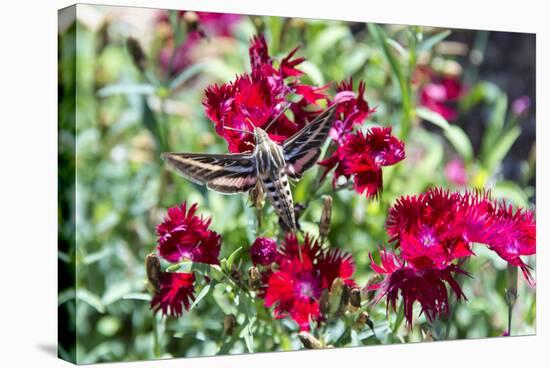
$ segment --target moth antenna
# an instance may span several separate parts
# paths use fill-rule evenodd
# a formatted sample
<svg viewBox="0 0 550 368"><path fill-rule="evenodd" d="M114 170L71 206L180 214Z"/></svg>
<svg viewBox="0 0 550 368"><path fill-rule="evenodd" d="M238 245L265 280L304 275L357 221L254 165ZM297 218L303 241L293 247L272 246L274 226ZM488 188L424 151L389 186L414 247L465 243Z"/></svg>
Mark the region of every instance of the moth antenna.
<svg viewBox="0 0 550 368"><path fill-rule="evenodd" d="M245 118L245 122L249 124L251 126L252 130L253 131L254 131L256 127L255 126L250 119L251 118L246 117L248 118Z"/></svg>
<svg viewBox="0 0 550 368"><path fill-rule="evenodd" d="M222 128L229 130L235 131L248 134L255 134L252 132L243 130L229 127L225 127L225 126Z"/></svg>
<svg viewBox="0 0 550 368"><path fill-rule="evenodd" d="M279 112L275 118L270 121L264 130L266 131L264 132L268 132L268 131L272 124L280 118L290 106L291 102L287 103L285 107Z"/></svg>

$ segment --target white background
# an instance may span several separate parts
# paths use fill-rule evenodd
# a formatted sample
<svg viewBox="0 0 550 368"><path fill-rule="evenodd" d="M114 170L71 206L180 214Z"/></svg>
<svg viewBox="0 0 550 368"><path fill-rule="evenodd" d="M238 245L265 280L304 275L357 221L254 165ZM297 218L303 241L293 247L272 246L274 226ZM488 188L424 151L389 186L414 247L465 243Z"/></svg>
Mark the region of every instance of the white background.
<svg viewBox="0 0 550 368"><path fill-rule="evenodd" d="M72 4L68 1L54 0L41 1L5 0L0 11L0 173L0 247L0 366L58 367L70 365L55 358L57 330L56 287L57 210L56 203L57 148L56 144L57 104L57 9ZM537 134L539 142L537 153L537 220L538 224L537 287L537 337L507 338L342 349L311 352L279 353L134 363L110 364L109 367L278 367L289 364L316 367L420 366L463 367L531 367L548 366L550 339L548 288L548 211L548 171L542 168L548 155L549 123L549 57L550 37L548 12L543 1L483 1L479 0L425 1L397 1L347 0L327 1L289 0L256 1L234 0L229 1L201 0L126 0L100 2L108 4L274 15L429 25L450 27L537 32Z"/></svg>

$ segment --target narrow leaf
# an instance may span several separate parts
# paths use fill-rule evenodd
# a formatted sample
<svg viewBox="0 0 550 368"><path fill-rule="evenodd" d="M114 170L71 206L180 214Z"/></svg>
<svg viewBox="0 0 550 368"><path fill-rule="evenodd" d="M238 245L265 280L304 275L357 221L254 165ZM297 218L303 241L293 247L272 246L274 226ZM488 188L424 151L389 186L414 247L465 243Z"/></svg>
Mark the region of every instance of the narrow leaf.
<svg viewBox="0 0 550 368"><path fill-rule="evenodd" d="M190 311L207 295L211 287L211 284L206 284L208 285L204 286L200 293L197 296L190 307Z"/></svg>
<svg viewBox="0 0 550 368"><path fill-rule="evenodd" d="M437 44L442 41L446 38L451 34L451 30L447 30L438 33L427 38L421 42L418 46L418 51L422 52L423 51L429 51Z"/></svg>

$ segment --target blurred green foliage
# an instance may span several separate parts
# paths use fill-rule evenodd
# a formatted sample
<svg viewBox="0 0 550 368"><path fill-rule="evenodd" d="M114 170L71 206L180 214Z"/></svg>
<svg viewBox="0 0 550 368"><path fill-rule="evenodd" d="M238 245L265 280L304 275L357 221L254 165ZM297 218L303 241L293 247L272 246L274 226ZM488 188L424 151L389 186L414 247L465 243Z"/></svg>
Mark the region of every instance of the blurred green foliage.
<svg viewBox="0 0 550 368"><path fill-rule="evenodd" d="M461 117L480 104L491 110L489 120L478 122L483 125L480 147L476 147L458 122L451 123L418 104L418 88L412 79L420 59L429 66L433 61L452 60L452 56L438 54L435 47L452 34L449 30L327 21L244 16L234 27L232 37L206 41L206 48L229 44L214 51L208 50L179 74L167 77L158 64L158 53L164 43L154 23L141 30L150 42L144 45L149 71L144 74L134 65L127 46L128 28L123 18L111 17L100 27L91 27L81 20L60 34L60 176L61 206L75 204L60 211L60 235L69 245L74 239L72 217L76 220L76 247L60 247L60 269L70 272L76 267L74 284L60 289L60 309L67 310L72 322L62 325L68 329L76 322L76 347L64 340L60 348L66 358L76 353L78 363L84 363L296 349L302 348L294 324L286 320L274 321L259 299L255 305L220 284L201 294L203 298L178 320L152 316L145 284L144 257L155 249L155 228L169 207L186 201L199 203L201 213L212 217L212 228L223 236L222 259L239 248L247 249L255 237L254 214L245 196L221 196L167 172L159 157L160 151L227 152L227 147L206 118L201 103L206 85L231 81L237 73L248 71L248 44L252 35L264 31L272 54L276 59L301 44L300 55L308 59L301 67L305 80L318 85L350 78L367 81L366 99L377 109L365 126L392 125L396 134L406 141L406 161L384 169L384 193L379 201L370 200L346 190L335 193L330 243L352 253L356 264L356 281L364 285L372 274L367 255L388 242L384 227L387 210L398 196L419 193L434 185L456 189L443 173L447 161L459 156L466 166L468 187L491 189L494 196L518 206L533 206L535 188L528 186L535 169L527 170L524 180L510 181L501 174L502 164L522 131L521 119L511 116L506 94L495 85L478 79L459 103ZM421 316L410 331L402 323L402 313L386 313L385 302L368 309L375 329L349 330L341 319L328 327L325 342L340 347L426 340L427 330L437 339L473 338L499 336L507 329L506 263L480 245L465 268L475 276L462 282L469 301L454 305L449 323L443 319L430 324ZM535 293L520 279L519 298L514 309L514 335L535 333ZM316 234L323 201L313 201L301 220L304 230ZM311 169L292 190L296 203L305 201L318 169ZM238 328L231 338L220 335L225 314L235 314ZM265 209L268 221L262 229L264 235L273 236L278 223L270 208ZM180 27L177 43L185 39L185 30L176 17L170 17L171 27ZM65 155L63 147L75 142L76 156ZM534 167L534 158L525 158L526 164ZM76 188L76 203L69 196ZM331 190L327 182L320 192Z"/></svg>

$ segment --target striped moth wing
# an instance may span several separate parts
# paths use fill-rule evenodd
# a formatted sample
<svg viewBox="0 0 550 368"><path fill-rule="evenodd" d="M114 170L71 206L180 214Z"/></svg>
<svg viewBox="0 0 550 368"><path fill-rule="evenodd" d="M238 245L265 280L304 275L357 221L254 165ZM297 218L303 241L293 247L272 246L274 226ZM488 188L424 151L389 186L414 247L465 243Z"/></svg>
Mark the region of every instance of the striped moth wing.
<svg viewBox="0 0 550 368"><path fill-rule="evenodd" d="M318 159L321 152L321 147L325 141L332 126L335 115L335 109L336 105L333 105L318 116L310 123L283 143L283 152L286 163L286 174L292 179L299 180L305 171L312 167Z"/></svg>
<svg viewBox="0 0 550 368"><path fill-rule="evenodd" d="M205 185L210 189L225 194L229 194L248 191L255 186L257 179L255 160L251 154L209 154L187 153L162 153L163 160L167 162L168 166L187 179L192 181L198 184Z"/></svg>

